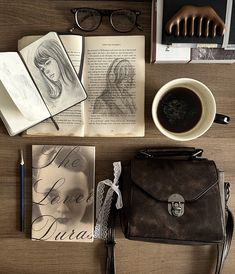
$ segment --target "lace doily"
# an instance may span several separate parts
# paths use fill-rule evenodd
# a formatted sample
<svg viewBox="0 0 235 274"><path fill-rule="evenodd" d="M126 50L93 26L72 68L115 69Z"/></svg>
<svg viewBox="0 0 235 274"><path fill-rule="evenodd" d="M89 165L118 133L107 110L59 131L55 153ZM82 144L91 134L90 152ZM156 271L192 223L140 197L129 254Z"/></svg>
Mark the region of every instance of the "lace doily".
<svg viewBox="0 0 235 274"><path fill-rule="evenodd" d="M113 163L114 173L114 178L113 183L111 180L107 179L98 183L97 187L96 198L96 223L94 233L94 238L106 239L107 237L107 233L108 223L110 211L111 206L114 195L115 192L117 196L116 208L119 209L123 207L121 193L119 189L119 179L121 172L121 162L115 162Z"/></svg>

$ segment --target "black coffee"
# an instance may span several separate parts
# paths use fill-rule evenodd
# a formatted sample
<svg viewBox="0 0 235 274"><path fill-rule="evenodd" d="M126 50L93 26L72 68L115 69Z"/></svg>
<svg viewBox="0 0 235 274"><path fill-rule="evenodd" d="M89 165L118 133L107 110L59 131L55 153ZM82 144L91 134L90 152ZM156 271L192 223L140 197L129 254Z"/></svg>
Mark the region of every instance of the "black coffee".
<svg viewBox="0 0 235 274"><path fill-rule="evenodd" d="M157 112L157 116L160 123L164 128L171 132L180 133L188 131L194 127L199 121L201 117L202 111L202 106L200 98L191 90L186 88L181 87L177 87L172 89L163 96L158 105Z"/></svg>

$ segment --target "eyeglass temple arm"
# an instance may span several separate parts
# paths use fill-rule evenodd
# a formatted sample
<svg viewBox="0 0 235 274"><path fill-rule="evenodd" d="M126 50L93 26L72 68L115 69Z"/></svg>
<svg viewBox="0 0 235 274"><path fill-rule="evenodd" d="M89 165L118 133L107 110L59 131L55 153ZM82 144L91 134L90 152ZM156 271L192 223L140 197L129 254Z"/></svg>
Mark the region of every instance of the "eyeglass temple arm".
<svg viewBox="0 0 235 274"><path fill-rule="evenodd" d="M70 10L74 15L76 13L77 9L75 8Z"/></svg>
<svg viewBox="0 0 235 274"><path fill-rule="evenodd" d="M72 27L70 30L69 28L69 32L73 33L72 32L78 27L76 26Z"/></svg>
<svg viewBox="0 0 235 274"><path fill-rule="evenodd" d="M143 31L142 25L141 27L137 22L135 24L138 29L142 31Z"/></svg>
<svg viewBox="0 0 235 274"><path fill-rule="evenodd" d="M135 25L139 30L143 31L143 30L142 26L137 23L138 17L140 14L141 16L141 12L139 11L135 11L136 16L136 20Z"/></svg>
<svg viewBox="0 0 235 274"><path fill-rule="evenodd" d="M72 32L78 27L76 25L74 26L70 29L69 28L69 32L73 33ZM70 10L72 14L73 13L75 15L77 9L75 8Z"/></svg>

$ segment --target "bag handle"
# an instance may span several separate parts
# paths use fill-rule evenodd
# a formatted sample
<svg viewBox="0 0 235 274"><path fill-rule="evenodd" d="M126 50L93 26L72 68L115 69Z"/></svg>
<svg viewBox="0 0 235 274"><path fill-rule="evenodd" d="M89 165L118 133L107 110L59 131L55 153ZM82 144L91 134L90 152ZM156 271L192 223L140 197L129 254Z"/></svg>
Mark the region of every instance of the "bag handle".
<svg viewBox="0 0 235 274"><path fill-rule="evenodd" d="M223 244L218 244L217 247L217 260L215 274L219 274L221 273L224 262L229 252L230 247L232 239L234 227L234 221L232 212L229 209L227 205L228 200L230 195L230 184L227 182L226 181L224 185L225 191L225 195L226 215L226 234L225 239Z"/></svg>
<svg viewBox="0 0 235 274"><path fill-rule="evenodd" d="M153 158L172 157L186 157L191 159L194 158L199 158L202 156L203 152L203 150L202 149L198 149L191 147L174 147L170 148L149 148L142 150L139 151L137 155L137 158Z"/></svg>
<svg viewBox="0 0 235 274"><path fill-rule="evenodd" d="M228 254L230 247L232 239L234 226L234 222L232 213L227 207L227 216L226 231L226 235L225 240L223 244L218 244L217 247L217 258L216 269L215 274L219 274L221 273L224 262Z"/></svg>

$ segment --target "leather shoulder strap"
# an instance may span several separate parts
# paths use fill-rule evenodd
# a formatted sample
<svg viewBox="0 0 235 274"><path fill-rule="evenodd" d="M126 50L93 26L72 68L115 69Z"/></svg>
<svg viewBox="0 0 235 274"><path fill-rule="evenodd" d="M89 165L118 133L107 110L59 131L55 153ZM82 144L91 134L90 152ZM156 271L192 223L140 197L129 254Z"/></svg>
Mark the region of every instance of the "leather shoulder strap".
<svg viewBox="0 0 235 274"><path fill-rule="evenodd" d="M226 213L226 232L225 239L223 244L218 244L217 247L217 260L215 274L220 274L225 260L229 252L233 235L234 225L234 220L232 212L231 212L227 206L227 202L229 198L230 194L230 185L227 181L224 186L225 188L225 193Z"/></svg>
<svg viewBox="0 0 235 274"><path fill-rule="evenodd" d="M109 218L108 223L108 227L106 243L107 254L106 257L106 269L105 274L116 274L115 254L115 243L116 245L115 238L115 223L117 211L115 206L116 200L116 198L113 198L111 206Z"/></svg>

